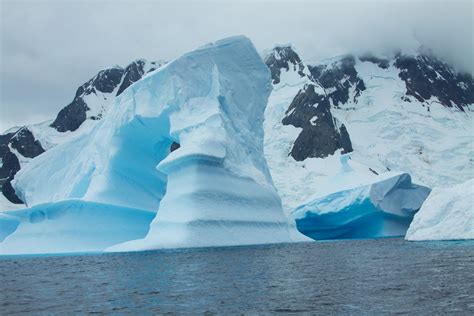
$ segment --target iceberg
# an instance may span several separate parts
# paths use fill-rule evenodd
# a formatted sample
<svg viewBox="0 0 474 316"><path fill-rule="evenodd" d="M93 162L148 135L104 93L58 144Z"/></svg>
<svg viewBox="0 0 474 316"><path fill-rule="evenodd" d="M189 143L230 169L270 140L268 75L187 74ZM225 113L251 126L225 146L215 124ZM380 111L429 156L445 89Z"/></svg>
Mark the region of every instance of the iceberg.
<svg viewBox="0 0 474 316"><path fill-rule="evenodd" d="M282 209L281 201L274 187L263 152L263 124L265 107L271 90L270 73L248 40L241 38L232 38L201 49L192 57L207 60L211 55L216 62L206 65L201 62L202 74L206 76L206 93L179 105L180 109L170 114L170 136L181 145L158 164L157 170L167 176L167 188L156 217L150 227L150 231L144 240L134 241L110 248L110 251L144 250L158 248L222 246L285 242L290 242L288 220Z"/></svg>
<svg viewBox="0 0 474 316"><path fill-rule="evenodd" d="M35 206L30 208L0 213L0 254L37 254L83 252L97 252L102 251L111 246L132 239L142 238L147 234L149 225L155 216L154 212L105 204L75 200L66 200L55 203L49 203Z"/></svg>
<svg viewBox="0 0 474 316"><path fill-rule="evenodd" d="M410 174L404 173L397 174L387 173L377 177L362 185L334 192L324 196L315 198L295 209L292 213L299 231L307 236L316 240L366 238L397 236L404 236L413 217L429 194L430 188L412 183Z"/></svg>
<svg viewBox="0 0 474 316"><path fill-rule="evenodd" d="M449 188L434 188L420 210L415 216L406 234L405 239L412 241L437 240L457 240L474 239L474 178L465 182Z"/></svg>
<svg viewBox="0 0 474 316"><path fill-rule="evenodd" d="M128 88L116 99L105 117L88 132L68 142L55 147L33 160L18 173L12 183L18 196L31 208L25 213L46 205L54 208L58 201L78 200L95 206L100 205L119 216L133 211L157 214L151 224L141 220L144 230L149 231L146 237L124 233L124 239L116 243L135 240L112 248L113 237L108 239L107 247L110 251L154 249L159 248L234 245L285 242L291 241L288 220L283 212L280 198L275 190L263 152L263 125L265 105L272 89L270 72L249 40L241 35L211 43L187 54L149 73ZM62 238L74 233L74 227L58 223L57 230L52 217L44 236L34 241L38 249L49 249L46 243L61 243L54 249L69 250L67 243L74 238ZM28 227L39 229L40 225L22 224L4 240L5 246L32 235ZM77 219L87 232L87 219ZM83 247L80 249L103 249L105 242L96 247ZM101 239L100 232L89 237Z"/></svg>

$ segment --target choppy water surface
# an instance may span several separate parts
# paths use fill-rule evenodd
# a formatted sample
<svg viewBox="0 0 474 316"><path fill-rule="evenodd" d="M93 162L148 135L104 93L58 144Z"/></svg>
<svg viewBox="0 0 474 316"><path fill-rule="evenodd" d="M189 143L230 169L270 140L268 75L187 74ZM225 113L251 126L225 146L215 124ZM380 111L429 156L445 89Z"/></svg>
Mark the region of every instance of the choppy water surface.
<svg viewBox="0 0 474 316"><path fill-rule="evenodd" d="M136 313L144 312L159 313L251 313L302 312L349 314L412 313L449 313L474 314L474 242L411 243L398 239L380 239L241 247L72 256L34 257L13 257L0 259L0 314L83 313L89 312Z"/></svg>

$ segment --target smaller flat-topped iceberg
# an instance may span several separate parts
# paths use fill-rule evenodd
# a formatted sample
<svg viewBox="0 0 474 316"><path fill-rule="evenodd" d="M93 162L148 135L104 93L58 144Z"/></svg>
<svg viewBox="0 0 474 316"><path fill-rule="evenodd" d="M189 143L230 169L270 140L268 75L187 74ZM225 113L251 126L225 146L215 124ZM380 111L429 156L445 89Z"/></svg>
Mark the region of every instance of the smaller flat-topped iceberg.
<svg viewBox="0 0 474 316"><path fill-rule="evenodd" d="M404 236L416 212L420 207L430 192L430 188L412 183L410 175L406 173L388 173L368 179L365 184L359 184L351 188L345 188L327 195L314 198L308 202L296 208L292 213L299 231L307 236L317 240L336 239L369 238L397 236ZM343 161L343 173L335 179L342 184L347 177L347 183L358 183L352 180L358 176L350 170L346 170L348 165Z"/></svg>
<svg viewBox="0 0 474 316"><path fill-rule="evenodd" d="M435 188L431 193L420 210L415 216L408 230L405 238L412 241L435 240L455 240L474 239L474 179L470 180L451 188Z"/></svg>

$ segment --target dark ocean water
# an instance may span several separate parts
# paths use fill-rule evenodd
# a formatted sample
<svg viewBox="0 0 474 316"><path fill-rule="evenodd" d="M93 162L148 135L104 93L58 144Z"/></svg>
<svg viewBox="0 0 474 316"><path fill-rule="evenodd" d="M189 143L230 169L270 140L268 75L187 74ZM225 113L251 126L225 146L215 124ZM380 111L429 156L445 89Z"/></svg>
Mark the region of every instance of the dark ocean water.
<svg viewBox="0 0 474 316"><path fill-rule="evenodd" d="M271 314L275 313L360 314L405 313L414 314L453 313L474 315L474 242L449 242L411 243L398 239L379 239L258 246L90 255L0 258L0 315L19 314L123 313L164 313Z"/></svg>

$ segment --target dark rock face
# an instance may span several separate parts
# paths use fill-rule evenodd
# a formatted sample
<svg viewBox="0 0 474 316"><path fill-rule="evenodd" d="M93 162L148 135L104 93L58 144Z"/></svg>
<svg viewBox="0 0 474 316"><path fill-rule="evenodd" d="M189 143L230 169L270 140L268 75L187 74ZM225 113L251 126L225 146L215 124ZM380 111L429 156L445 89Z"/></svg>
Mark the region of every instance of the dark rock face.
<svg viewBox="0 0 474 316"><path fill-rule="evenodd" d="M87 117L86 113L89 109L86 104L81 97L75 99L68 105L59 112L56 118L51 125L55 129L60 132L73 131L77 130L81 124L85 121Z"/></svg>
<svg viewBox="0 0 474 316"><path fill-rule="evenodd" d="M0 156L2 163L0 170L0 185L2 186L12 173L16 173L20 168L19 162L16 156L12 154L8 146L10 140L14 133L8 133L0 136Z"/></svg>
<svg viewBox="0 0 474 316"><path fill-rule="evenodd" d="M347 103L349 99L349 92L351 87L355 86L354 102L357 103L357 98L366 88L362 79L358 77L355 67L355 56L349 55L336 62L329 65L308 66L313 81L321 86L327 91L327 95L332 101L335 106L338 106Z"/></svg>
<svg viewBox="0 0 474 316"><path fill-rule="evenodd" d="M24 127L15 132L2 135L0 137L0 155L2 163L0 170L0 185L2 192L7 199L13 203L24 203L17 196L11 184L11 182L16 174L20 169L20 165L18 157L11 151L10 147L16 150L25 157L29 158L33 158L44 152L44 150L39 141L34 138L34 136L28 128Z"/></svg>
<svg viewBox="0 0 474 316"><path fill-rule="evenodd" d="M42 147L39 141L35 139L35 138L31 131L27 128L23 126L10 140L11 147L15 149L23 156L29 158L33 158L37 156L45 151Z"/></svg>
<svg viewBox="0 0 474 316"><path fill-rule="evenodd" d="M166 62L163 61L157 62L156 61L150 62L151 67L147 72L146 68L146 64L145 60L137 60L126 66L125 70L122 83L119 88L116 95L118 96L127 88L134 83L139 80L147 73L155 70Z"/></svg>
<svg viewBox="0 0 474 316"><path fill-rule="evenodd" d="M137 60L128 65L125 69L118 67L102 70L94 77L85 83L77 89L75 96L72 102L62 109L58 114L56 118L50 126L61 132L73 131L77 130L84 121L88 118L87 113L90 109L84 100L84 96L95 94L98 92L113 94L112 97L118 96L133 83L141 79L146 72L145 68L146 62L143 60ZM89 117L89 119L96 120L102 119L100 112L99 115ZM151 62L151 65L158 67L162 63ZM117 89L116 93L113 92Z"/></svg>
<svg viewBox="0 0 474 316"><path fill-rule="evenodd" d="M102 70L94 77L85 83L77 90L75 98L77 98L84 95L88 95L97 91L105 93L112 93L122 80L122 77L124 73L124 68L116 67Z"/></svg>
<svg viewBox="0 0 474 316"><path fill-rule="evenodd" d="M292 66L295 71L297 71L301 77L306 76L303 72L304 66L300 58L296 52L289 46L283 46L279 47L275 47L272 52L272 53L265 57L265 64L270 68L273 84L278 84L280 81L281 69L285 69L287 72Z"/></svg>
<svg viewBox="0 0 474 316"><path fill-rule="evenodd" d="M132 84L140 79L144 75L145 71L144 67L145 65L145 61L141 60L136 60L138 61L133 62L126 67L123 81L122 82L117 93L117 97L119 95L127 88Z"/></svg>
<svg viewBox="0 0 474 316"><path fill-rule="evenodd" d="M56 118L50 126L60 132L73 131L77 130L82 123L87 119L87 111L90 109L84 101L84 96L89 95L97 91L105 93L112 93L122 80L124 72L123 68L112 68L110 69L102 70L94 77L77 89L75 97L73 101L59 112ZM91 117L91 119L101 119L96 117Z"/></svg>
<svg viewBox="0 0 474 316"><path fill-rule="evenodd" d="M339 125L336 118L334 118L330 110L332 104L336 106L346 103L350 97L350 89L355 88L354 102L357 102L357 98L365 88L364 82L359 78L355 69L355 57L347 56L329 65L308 66L311 75L307 75L303 72L305 67L297 53L289 46L277 47L265 58L265 62L270 69L274 85L280 83L281 71L289 71L291 66L302 77L306 76L315 83L307 85L295 96L282 121L283 125L292 125L303 129L295 141L290 154L297 162L312 157L322 158L334 154L336 150L342 149L343 153L352 152L352 146L348 132L343 124ZM315 85L322 87L326 93L318 94L315 90Z"/></svg>
<svg viewBox="0 0 474 316"><path fill-rule="evenodd" d="M395 66L400 69L400 78L405 82L408 96L412 96L421 102L425 102L432 97L436 97L442 105L449 108L454 107L462 111L468 105L474 103L474 90L473 79L471 75L467 74L458 73L454 71L446 64L435 57L426 55L410 56L399 55L395 58Z"/></svg>
<svg viewBox="0 0 474 316"><path fill-rule="evenodd" d="M377 64L380 68L385 69L387 69L389 66L390 65L389 60L385 59L379 58L370 54L366 54L359 57L359 60L363 62L371 62Z"/></svg>
<svg viewBox="0 0 474 316"><path fill-rule="evenodd" d="M283 125L291 125L304 129L297 138L290 153L295 160L300 161L313 157L323 158L333 154L340 148L344 154L353 151L349 135L345 126L337 121L331 113L331 106L339 106L347 103L351 97L350 92L354 89L353 102L357 104L357 99L366 88L362 79L358 77L355 67L356 62L354 56L347 56L331 64L327 65L307 66L311 74L309 79L325 90L323 95L315 92L315 85L311 84L304 87L295 97L289 107L282 121Z"/></svg>
<svg viewBox="0 0 474 316"><path fill-rule="evenodd" d="M290 105L282 122L285 125L291 125L304 129L297 138L290 153L295 160L301 161L311 157L323 158L333 154L339 149L343 148L343 153L347 153L353 150L349 135L343 123L339 125L337 119L334 118L330 110L329 96L325 96L315 93L315 85L309 84L300 90Z"/></svg>
<svg viewBox="0 0 474 316"><path fill-rule="evenodd" d="M14 176L9 176L6 180L2 185L2 194L11 202L15 204L22 204L24 203L16 194L11 184L11 180L12 181ZM16 158L17 157L13 155L13 157L15 157ZM17 171L16 170L15 175Z"/></svg>

